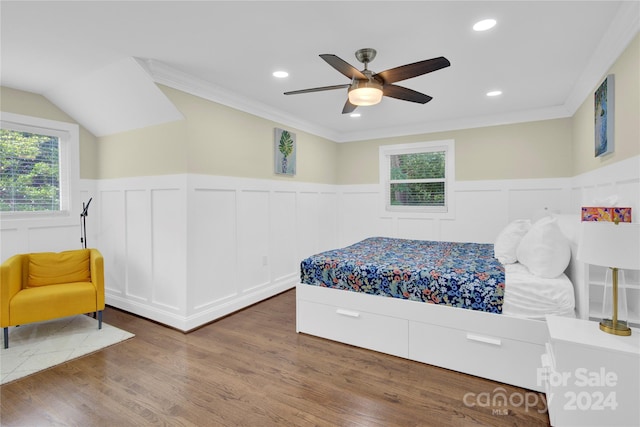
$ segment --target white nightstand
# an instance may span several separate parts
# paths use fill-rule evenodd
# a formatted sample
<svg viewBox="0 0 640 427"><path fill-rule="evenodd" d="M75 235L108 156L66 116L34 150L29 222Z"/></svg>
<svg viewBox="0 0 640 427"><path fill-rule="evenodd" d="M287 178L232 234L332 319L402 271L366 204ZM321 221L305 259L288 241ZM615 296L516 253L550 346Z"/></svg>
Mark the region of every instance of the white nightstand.
<svg viewBox="0 0 640 427"><path fill-rule="evenodd" d="M605 333L600 330L597 322L548 315L547 322L550 338L538 377L541 383L546 383L546 391L550 422L554 426L640 426L640 330L633 328L631 336L623 337Z"/></svg>

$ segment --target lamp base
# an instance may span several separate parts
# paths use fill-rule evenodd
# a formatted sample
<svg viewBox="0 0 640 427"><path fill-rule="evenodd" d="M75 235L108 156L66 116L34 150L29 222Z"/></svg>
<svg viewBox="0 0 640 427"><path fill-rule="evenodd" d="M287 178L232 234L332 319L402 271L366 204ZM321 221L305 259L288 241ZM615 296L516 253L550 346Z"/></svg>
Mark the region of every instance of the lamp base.
<svg viewBox="0 0 640 427"><path fill-rule="evenodd" d="M604 319L600 321L599 326L601 330L607 333L616 335L621 336L631 336L631 330L628 326L626 322L622 321L618 321L614 324L612 320L608 319Z"/></svg>

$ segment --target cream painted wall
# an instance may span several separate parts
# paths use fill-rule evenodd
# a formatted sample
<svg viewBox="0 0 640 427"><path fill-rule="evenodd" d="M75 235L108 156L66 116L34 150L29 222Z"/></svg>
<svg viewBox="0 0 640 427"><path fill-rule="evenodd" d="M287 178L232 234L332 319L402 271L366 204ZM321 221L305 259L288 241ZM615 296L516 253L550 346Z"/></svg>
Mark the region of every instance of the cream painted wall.
<svg viewBox="0 0 640 427"><path fill-rule="evenodd" d="M279 179L308 182L335 184L337 144L328 140L281 125L169 87L159 86L184 116L185 120L145 128L99 138L100 178L115 178L183 173L268 179ZM274 174L274 127L284 128L296 133L297 161L297 173L295 178Z"/></svg>
<svg viewBox="0 0 640 427"><path fill-rule="evenodd" d="M455 139L456 173L456 180L490 180L513 179L552 178L571 176L571 134L572 130L570 118L550 120L443 132L346 143L339 146L338 153L338 184L367 184L379 182L378 165L378 146L385 145L451 139Z"/></svg>
<svg viewBox="0 0 640 427"><path fill-rule="evenodd" d="M81 158L81 178L96 179L188 173L335 184L366 184L378 182L378 147L382 145L448 139L456 140L456 180L474 180L527 179L574 176L640 154L640 43L637 35L609 71L616 75L615 153L601 158L593 158L593 99L590 95L572 118L541 121L337 144L326 139L293 129L297 136L297 177L284 177L274 173L273 128L285 126L167 87L160 87L183 114L185 120L98 138L81 128L80 154ZM1 88L2 110L57 120L74 121L42 96L8 88Z"/></svg>
<svg viewBox="0 0 640 427"><path fill-rule="evenodd" d="M187 122L177 121L107 136L99 138L99 147L98 154L100 174L99 178L104 179L143 176L148 176L178 174L187 172L188 145L186 132Z"/></svg>
<svg viewBox="0 0 640 427"><path fill-rule="evenodd" d="M0 87L0 110L2 111L70 123L77 123L76 121L50 102L43 96L6 87ZM94 179L99 177L98 157L97 146L97 138L80 125L80 144L79 148L80 156L80 179Z"/></svg>
<svg viewBox="0 0 640 427"><path fill-rule="evenodd" d="M167 87L160 87L186 118L186 138L188 150L187 169L189 173L268 179L281 179L316 183L335 184L336 168L337 144L326 139L307 133L219 104ZM274 172L274 127L284 128L296 134L296 153L297 171L295 178L279 175Z"/></svg>
<svg viewBox="0 0 640 427"><path fill-rule="evenodd" d="M640 35L637 35L606 74L615 74L615 104L614 153L596 158L594 154L594 102L593 95L586 99L573 117L573 166L572 175L578 175L640 154ZM597 86L592 89L595 92ZM602 76L603 80L607 76Z"/></svg>
<svg viewBox="0 0 640 427"><path fill-rule="evenodd" d="M571 118L550 120L409 136L405 137L363 141L341 144L338 149L338 184L366 184L379 182L378 171L378 146L385 145L447 139L454 139L456 143L456 180L491 180L569 177L578 175L640 154L640 35L637 35L606 74L615 74L615 153L599 158L594 158L594 141L593 96L589 96Z"/></svg>

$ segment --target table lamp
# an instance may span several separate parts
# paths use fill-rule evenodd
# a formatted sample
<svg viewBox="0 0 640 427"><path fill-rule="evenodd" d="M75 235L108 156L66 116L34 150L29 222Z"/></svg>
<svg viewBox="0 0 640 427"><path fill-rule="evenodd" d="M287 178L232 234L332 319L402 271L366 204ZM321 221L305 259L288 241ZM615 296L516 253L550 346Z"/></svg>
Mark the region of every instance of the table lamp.
<svg viewBox="0 0 640 427"><path fill-rule="evenodd" d="M609 267L612 271L613 312L611 319L603 319L600 323L600 329L605 332L616 335L626 336L631 335L631 331L626 322L618 320L618 269L640 270L640 223L618 223L601 221L581 222L581 230L578 248L577 259L588 264Z"/></svg>

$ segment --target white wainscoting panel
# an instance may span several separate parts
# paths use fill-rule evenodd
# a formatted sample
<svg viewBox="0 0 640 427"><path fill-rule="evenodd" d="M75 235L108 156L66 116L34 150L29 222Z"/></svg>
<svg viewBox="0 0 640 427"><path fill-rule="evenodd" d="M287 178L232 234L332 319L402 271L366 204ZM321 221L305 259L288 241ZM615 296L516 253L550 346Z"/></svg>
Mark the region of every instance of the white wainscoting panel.
<svg viewBox="0 0 640 427"><path fill-rule="evenodd" d="M570 212L570 194L569 179L566 179L556 185L546 186L542 185L537 188L518 188L510 189L508 198L509 202L509 218L524 218L531 217L532 212L541 209L547 209L553 212Z"/></svg>
<svg viewBox="0 0 640 427"><path fill-rule="evenodd" d="M456 214L454 219L433 219L418 215L401 215L384 212L378 184L356 185L331 185L190 174L99 180L81 180L81 201L93 200L86 219L88 246L98 248L105 257L106 303L182 330L190 330L290 288L298 282L300 260L312 254L350 244L371 236L381 236L462 241L492 242L503 227L511 220L533 216L536 210L546 209L564 213L578 213L580 207L615 196L620 204L631 206L636 223L640 214L640 156L575 177L535 180L463 181L456 183ZM79 248L81 231L78 206L72 216L55 220L3 221L0 235L3 260L16 253Z"/></svg>
<svg viewBox="0 0 640 427"><path fill-rule="evenodd" d="M21 232L20 228L16 226L11 228L7 227L3 223L3 227L0 231L0 249L1 261L3 262L10 257L16 254L29 252L28 241L24 236L25 233Z"/></svg>
<svg viewBox="0 0 640 427"><path fill-rule="evenodd" d="M148 215L151 211L149 190L124 190L125 204L126 232L125 230L126 266L125 293L128 298L146 303L151 302L152 278L152 249L151 245L152 230Z"/></svg>
<svg viewBox="0 0 640 427"><path fill-rule="evenodd" d="M409 239L430 240L438 240L439 220L435 219L410 217L399 217L395 219L397 223L397 231L393 234L399 238Z"/></svg>
<svg viewBox="0 0 640 427"><path fill-rule="evenodd" d="M300 243L301 228L313 236L314 245L304 249L316 253L321 247L332 248L337 246L336 186L281 181L195 175L173 175L97 181L100 230L97 234L98 246L105 256L105 275L107 291L107 303L182 330L190 330L292 287L299 281Z"/></svg>
<svg viewBox="0 0 640 427"><path fill-rule="evenodd" d="M95 182L88 180L79 180L78 196L73 196L74 203L68 215L26 217L20 218L3 215L0 221L0 262L16 254L35 252L56 252L82 248L80 215L82 207L81 201L86 201L94 194ZM90 245L95 242L91 233L92 227L97 223L94 214L86 218L86 222L88 231L87 236ZM91 207L96 208L92 203ZM92 208L91 212L95 212Z"/></svg>
<svg viewBox="0 0 640 427"><path fill-rule="evenodd" d="M151 213L152 235L152 302L157 305L186 315L186 265L187 249L186 240L187 236L186 209L186 198L184 189L178 188L151 189L152 209Z"/></svg>
<svg viewBox="0 0 640 427"><path fill-rule="evenodd" d="M297 213L296 238L297 253L296 258L296 266L303 259L313 254L335 248L338 241L338 218L339 214L337 188L333 187L333 191L329 192L325 191L302 191L298 193L296 209Z"/></svg>
<svg viewBox="0 0 640 427"><path fill-rule="evenodd" d="M197 311L209 308L226 301L238 295L238 279L237 216L236 212L237 198L237 191L228 189L210 189L196 188L192 190L193 200L189 225L190 246L194 249L189 251L189 283L192 284L193 310Z"/></svg>
<svg viewBox="0 0 640 427"><path fill-rule="evenodd" d="M239 254L239 277L240 292L248 292L267 285L270 281L269 262L269 211L270 193L266 190L243 190L239 192L238 215L238 244L240 249Z"/></svg>
<svg viewBox="0 0 640 427"><path fill-rule="evenodd" d="M318 247L313 253L334 249L339 240L338 229L338 221L339 211L337 189L332 192L320 192L317 197L318 201L315 216Z"/></svg>
<svg viewBox="0 0 640 427"><path fill-rule="evenodd" d="M439 240L449 241L486 243L495 240L496 235L508 220L508 211L505 207L508 195L506 191L495 186L489 187L466 188L462 188L454 192L456 199L455 207L456 211L454 219L444 219L439 222L441 228Z"/></svg>
<svg viewBox="0 0 640 427"><path fill-rule="evenodd" d="M79 226L78 224L73 224L56 226L40 227L31 227L27 229L28 248L42 248L46 247L48 251L55 252L64 251L72 249L81 249Z"/></svg>
<svg viewBox="0 0 640 427"><path fill-rule="evenodd" d="M523 218L531 218L536 211L547 209L557 212L568 212L570 208L570 178L551 179L484 181L458 181L454 190L455 202L455 213L452 219L431 218L428 214L412 213L385 212L379 185L351 185L340 188L339 198L340 220L340 241L344 246L374 235L416 239L455 241L493 242L501 229L511 220Z"/></svg>
<svg viewBox="0 0 640 427"><path fill-rule="evenodd" d="M189 209L188 224L189 229L188 250L188 314L181 329L189 330L291 288L299 281L299 264L302 258L301 254L308 251L307 256L320 250L320 243L332 248L337 246L337 216L335 208L335 186L280 181L198 175L189 175L188 202ZM330 206L322 205L331 202Z"/></svg>
<svg viewBox="0 0 640 427"><path fill-rule="evenodd" d="M104 255L106 304L114 306L177 328L183 324L186 313L186 181L183 175L143 177L101 180L95 182L97 196L92 203L96 203L98 231L95 240L96 246Z"/></svg>
<svg viewBox="0 0 640 427"><path fill-rule="evenodd" d="M104 270L106 299L108 304L110 295L126 296L127 272L126 229L125 190L103 190L99 189L98 205L100 226L97 238L97 246L104 258Z"/></svg>
<svg viewBox="0 0 640 427"><path fill-rule="evenodd" d="M576 176L572 181L572 193L571 200L572 208L579 212L580 206L602 206L607 203L615 202L617 206L632 207L633 222L639 222L640 216L640 155L601 168L594 171Z"/></svg>
<svg viewBox="0 0 640 427"><path fill-rule="evenodd" d="M339 195L337 208L339 212L339 238L342 246L349 245L372 236L386 236L391 237L396 235L392 229L392 225L390 221L385 221L385 217L381 216L382 209L381 204L381 197L378 184L367 184L365 185L352 185L339 187Z"/></svg>
<svg viewBox="0 0 640 427"><path fill-rule="evenodd" d="M296 191L275 191L271 193L270 214L270 248L271 260L262 260L271 266L271 281L276 282L284 281L292 279L292 275L297 276L296 273L299 261L296 248Z"/></svg>
<svg viewBox="0 0 640 427"><path fill-rule="evenodd" d="M319 210L322 208L321 197L318 192L300 192L298 195L296 208L297 224L297 238L296 243L298 251L298 258L302 259L321 251L319 227L321 223ZM334 198L331 202L334 202L331 206L335 205L335 193ZM337 229L337 220L333 224ZM333 209L334 218L337 212Z"/></svg>

